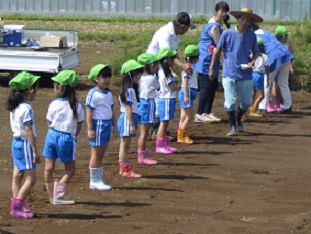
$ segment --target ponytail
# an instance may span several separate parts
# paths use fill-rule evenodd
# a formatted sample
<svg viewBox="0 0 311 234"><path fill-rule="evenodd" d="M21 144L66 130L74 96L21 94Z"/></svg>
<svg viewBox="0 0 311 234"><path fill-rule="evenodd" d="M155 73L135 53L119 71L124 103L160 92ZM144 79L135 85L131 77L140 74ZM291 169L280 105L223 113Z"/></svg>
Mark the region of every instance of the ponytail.
<svg viewBox="0 0 311 234"><path fill-rule="evenodd" d="M142 74L143 72L143 68L139 68L139 69L134 70L127 73L122 76L119 91L120 99L123 103L127 102L126 94L128 88L132 88L134 89L137 101L139 101L138 84L133 84L133 78L139 74Z"/></svg>
<svg viewBox="0 0 311 234"><path fill-rule="evenodd" d="M72 109L73 113L75 119L78 119L77 107L78 101L76 97L76 95L75 88L67 85L66 86L62 85L62 97L67 98L71 109ZM60 85L59 83L58 85Z"/></svg>

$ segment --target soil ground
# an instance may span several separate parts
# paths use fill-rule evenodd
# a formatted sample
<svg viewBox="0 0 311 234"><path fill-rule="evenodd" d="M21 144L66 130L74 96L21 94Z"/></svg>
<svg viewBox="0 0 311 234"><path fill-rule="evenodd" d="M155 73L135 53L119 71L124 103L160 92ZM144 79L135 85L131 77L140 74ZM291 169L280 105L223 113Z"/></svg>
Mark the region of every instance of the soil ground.
<svg viewBox="0 0 311 234"><path fill-rule="evenodd" d="M87 141L85 123L78 139L77 152L77 168L67 193L75 199L76 204L71 206L56 206L49 203L43 180L44 162L37 167L37 182L29 198L29 207L38 213L38 218L31 220L17 220L10 217L9 200L11 196L12 162L10 151L12 136L9 124L9 114L5 109L4 104L9 90L6 86L8 80L2 79L0 96L3 102L0 106L2 117L0 128L0 179L0 233L168 233L172 234L199 233L311 233L311 220L310 216L311 198L310 182L311 168L310 146L311 140L311 93L293 92L293 115L270 114L260 119L246 117L244 132L232 137L225 136L229 128L223 105L223 93L218 91L215 102L213 112L222 117L223 121L216 124L192 123L190 132L196 143L192 145L181 145L175 142L171 144L178 147L180 153L167 156L155 155L155 142L147 141L152 157L158 160L158 165L149 167L138 165L136 159L137 137L133 142L130 152L130 158L135 170L143 175L142 179L134 180L123 178L118 175L118 152L120 139L112 140L104 160L105 171L104 180L113 186L113 190L106 192L95 191L88 188L89 180L88 164L90 156L90 148ZM47 128L45 117L49 102L54 99L53 89L44 88L39 90L37 98L33 103L38 134L38 147L42 150ZM82 81L78 91L79 99L84 102L87 93L92 86ZM175 130L178 124L179 108L170 127L172 134L176 136ZM87 61L88 48L81 47L81 61ZM59 163L55 177L61 177L64 167ZM81 66L76 70L85 75L89 72ZM117 90L113 89L116 97Z"/></svg>

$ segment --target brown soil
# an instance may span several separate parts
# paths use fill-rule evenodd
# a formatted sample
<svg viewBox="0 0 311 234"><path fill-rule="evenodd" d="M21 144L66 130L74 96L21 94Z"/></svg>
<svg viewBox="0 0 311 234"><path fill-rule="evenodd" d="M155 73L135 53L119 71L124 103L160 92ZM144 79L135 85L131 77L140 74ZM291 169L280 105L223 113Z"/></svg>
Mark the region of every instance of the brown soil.
<svg viewBox="0 0 311 234"><path fill-rule="evenodd" d="M229 128L223 108L223 93L217 93L214 109L215 113L225 119L219 124L204 124L192 123L191 134L196 141L195 145L181 145L177 143L171 143L178 148L181 153L167 156L156 155L154 151L155 145L152 141L147 142L152 155L160 164L151 167L138 165L136 159L137 137L133 142L130 152L130 157L136 171L143 174L143 178L138 180L125 179L118 175L118 156L119 140L112 140L104 160L105 170L105 181L113 186L113 190L106 192L95 191L88 188L89 179L88 168L90 149L86 136L86 127L85 123L78 140L77 153L77 171L70 185L68 194L76 200L76 204L71 206L56 206L49 203L44 184L43 175L44 163L38 166L37 183L29 197L29 207L38 212L38 218L31 220L17 220L10 217L9 201L11 193L12 162L10 152L10 147L12 136L9 124L9 115L3 105L9 91L8 87L2 87L0 95L3 101L0 110L3 114L0 129L0 149L1 153L0 170L1 181L0 186L0 233L179 233L311 233L310 205L311 201L310 181L311 169L310 144L311 131L310 127L311 97L309 93L293 93L294 113L290 115L271 114L261 119L246 118L245 132L231 138L225 135ZM33 103L38 134L38 146L42 149L47 129L45 117L49 102L54 98L53 89L40 89L37 99ZM82 83L78 92L80 100L84 101L87 93L91 86ZM179 111L176 111L176 119L170 126L172 134L176 135L175 131L178 121ZM62 175L63 168L61 164L57 167L56 178Z"/></svg>

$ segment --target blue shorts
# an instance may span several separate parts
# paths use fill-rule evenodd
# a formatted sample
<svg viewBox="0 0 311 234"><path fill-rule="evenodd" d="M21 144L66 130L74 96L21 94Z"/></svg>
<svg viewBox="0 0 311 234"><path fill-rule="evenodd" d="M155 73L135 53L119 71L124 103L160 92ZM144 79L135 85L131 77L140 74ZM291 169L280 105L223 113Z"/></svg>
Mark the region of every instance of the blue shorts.
<svg viewBox="0 0 311 234"><path fill-rule="evenodd" d="M179 104L180 102L180 108L182 109L193 108L194 104L194 101L196 97L197 90L193 88L188 88L189 98L189 102L187 105L184 101L184 88L181 88L178 94Z"/></svg>
<svg viewBox="0 0 311 234"><path fill-rule="evenodd" d="M252 76L253 78L253 83L256 91L257 90L263 90L264 88L264 74L256 72L253 72Z"/></svg>
<svg viewBox="0 0 311 234"><path fill-rule="evenodd" d="M159 98L158 105L158 112L160 120L161 121L173 120L174 119L174 115L176 107L176 98Z"/></svg>
<svg viewBox="0 0 311 234"><path fill-rule="evenodd" d="M151 124L155 122L155 118L156 106L154 99L147 99L149 100L143 99L141 97L138 110L140 118L140 123L145 124Z"/></svg>
<svg viewBox="0 0 311 234"><path fill-rule="evenodd" d="M93 119L92 121L93 125L93 128L95 132L96 136L94 140L89 140L89 142L90 146L94 147L99 146L103 146L107 143L110 142L110 138L112 126L112 120L97 120Z"/></svg>
<svg viewBox="0 0 311 234"><path fill-rule="evenodd" d="M27 139L17 138L13 138L11 150L13 158L13 162L14 164L20 171L34 169L36 168L36 164L32 162L34 161L33 152L30 143Z"/></svg>
<svg viewBox="0 0 311 234"><path fill-rule="evenodd" d="M134 137L137 135L134 135L130 134L130 123L127 117L126 118L126 113L123 112L120 116L118 122L118 129L120 137ZM139 122L139 118L138 114L134 113L133 112L133 117L136 130L137 130L138 122Z"/></svg>
<svg viewBox="0 0 311 234"><path fill-rule="evenodd" d="M43 152L44 157L52 159L58 159L60 163L65 163L73 161L76 159L75 146L76 148L76 136L71 134L62 132L56 131L53 129L49 129L47 133L44 147Z"/></svg>

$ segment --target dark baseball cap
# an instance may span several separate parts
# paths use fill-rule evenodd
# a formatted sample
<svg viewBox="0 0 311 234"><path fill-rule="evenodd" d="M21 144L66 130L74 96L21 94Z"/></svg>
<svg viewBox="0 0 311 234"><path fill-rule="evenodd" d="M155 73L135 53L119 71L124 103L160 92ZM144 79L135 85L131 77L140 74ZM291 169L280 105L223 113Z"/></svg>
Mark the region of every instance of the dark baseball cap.
<svg viewBox="0 0 311 234"><path fill-rule="evenodd" d="M177 14L175 21L182 25L185 25L190 27L190 29L195 29L196 27L195 23L194 25L192 19L192 15L187 12L181 12Z"/></svg>

